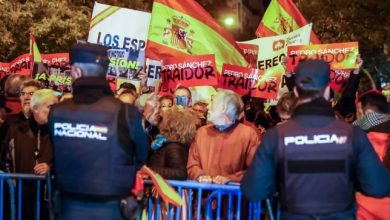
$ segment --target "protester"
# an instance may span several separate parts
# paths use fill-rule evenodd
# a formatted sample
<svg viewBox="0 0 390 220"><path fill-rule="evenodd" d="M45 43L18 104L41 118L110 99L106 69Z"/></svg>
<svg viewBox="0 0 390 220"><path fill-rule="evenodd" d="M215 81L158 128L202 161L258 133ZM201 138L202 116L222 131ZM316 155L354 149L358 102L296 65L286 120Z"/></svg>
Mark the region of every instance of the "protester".
<svg viewBox="0 0 390 220"><path fill-rule="evenodd" d="M297 99L294 93L292 92L287 92L289 93L284 93L279 99L276 106L276 110L279 115L279 117L281 120L282 121L278 124L283 123L290 119L297 101Z"/></svg>
<svg viewBox="0 0 390 220"><path fill-rule="evenodd" d="M191 92L189 88L182 86L178 86L180 87L177 87L174 93L174 104L186 108L190 107L192 103L192 97Z"/></svg>
<svg viewBox="0 0 390 220"><path fill-rule="evenodd" d="M18 105L19 105L21 110L18 114L8 115L7 119L4 122L0 127L0 143L2 143L9 128L13 125L17 125L23 122L27 121L31 114L31 109L30 104L31 98L35 91L39 90L42 86L42 85L39 81L35 80L27 80L23 77L19 76L15 79L12 77L8 78L12 81L17 80L23 80L23 81L19 87L18 91L20 91L18 97L19 95L19 100Z"/></svg>
<svg viewBox="0 0 390 220"><path fill-rule="evenodd" d="M161 98L160 96L160 100L159 98L161 112L163 113L169 110L173 105L173 100L172 96L162 96Z"/></svg>
<svg viewBox="0 0 390 220"><path fill-rule="evenodd" d="M208 116L208 120L212 123L198 129L195 139L190 148L189 157L187 167L189 179L197 180L200 182L213 182L219 184L224 184L230 181L240 181L247 168L250 164L257 147L259 143L259 139L255 131L251 128L243 124L239 123L240 110L242 109L243 104L239 96L234 92L226 90L219 90L217 94L213 96L212 101L209 107Z"/></svg>
<svg viewBox="0 0 390 220"><path fill-rule="evenodd" d="M193 111L198 117L200 122L199 127L203 126L207 124L207 116L208 108L207 110L208 104L206 102L200 101L198 101L194 103L192 107L191 107Z"/></svg>
<svg viewBox="0 0 390 220"><path fill-rule="evenodd" d="M118 94L118 99L123 102L129 104L133 105L135 102L138 96L138 94L132 90L124 90L124 92L123 90L119 96Z"/></svg>
<svg viewBox="0 0 390 220"><path fill-rule="evenodd" d="M357 125L367 132L368 138L373 146L375 151L383 163L387 162L389 156L390 134L390 114L388 114L388 107L386 97L380 92L376 90L372 90L360 96L358 100L358 111L361 116L352 124ZM357 193L356 198L358 205L358 219L390 219L389 212L390 214L390 198L379 199L365 196Z"/></svg>
<svg viewBox="0 0 390 220"><path fill-rule="evenodd" d="M330 104L327 100L329 96L329 66L326 62L317 60L309 60L300 63L295 70L295 91L298 101L291 120L283 124L270 129L264 135L258 150L250 167L247 171L241 183L241 189L244 195L251 200L262 200L273 195L275 191L279 193L282 219L354 219L356 215L355 202L355 192L359 190L366 195L376 197L383 197L390 194L390 172L381 164L366 135L361 129L336 119Z"/></svg>
<svg viewBox="0 0 390 220"><path fill-rule="evenodd" d="M21 111L20 100L19 101L20 89L21 85L27 78L26 76L18 74L10 74L6 81L5 80L4 90L5 102L6 108L10 111L6 113L9 115L16 114L17 114Z"/></svg>
<svg viewBox="0 0 390 220"><path fill-rule="evenodd" d="M183 180L187 179L187 174L186 163L187 165L189 147L194 138L196 131L196 127L193 118L194 117L188 110L180 109L176 107L172 107L163 114L162 120L159 125L159 134L153 142L151 146L153 152L147 164L151 168L163 177L167 179L179 180Z"/></svg>
<svg viewBox="0 0 390 220"><path fill-rule="evenodd" d="M143 117L142 123L143 127L147 133L148 133L150 142L154 140L156 135L158 134L158 125L161 120L160 107L159 99L157 95L154 93L148 93L140 96L136 101L135 105L137 106Z"/></svg>
<svg viewBox="0 0 390 220"><path fill-rule="evenodd" d="M49 131L47 124L49 111L51 106L59 101L55 95L54 91L47 89L43 89L35 91L35 92L31 99L32 116L27 120L11 126L3 142L2 149L5 149L1 158L5 158L2 165L3 169L8 172L17 173L24 173L45 174L49 172L53 161L53 154ZM37 213L35 213L35 202L36 200L37 186L35 181L23 181L23 189L22 199L23 203L22 208L22 215L24 219L34 219ZM48 204L41 204L42 219L48 219L48 210L46 206ZM43 186L41 189L42 194L41 197L43 197Z"/></svg>
<svg viewBox="0 0 390 220"><path fill-rule="evenodd" d="M120 200L129 196L135 179L135 172L145 164L147 157L147 137L143 130L141 123L141 116L136 107L124 104L115 98L105 78L108 66L107 48L99 45L87 44L78 44L71 47L70 58L72 67L73 89L73 99L64 101L53 107L49 119L50 131L52 135L54 151L54 169L56 177L56 184L61 196L61 205L58 219L122 219L120 209Z"/></svg>

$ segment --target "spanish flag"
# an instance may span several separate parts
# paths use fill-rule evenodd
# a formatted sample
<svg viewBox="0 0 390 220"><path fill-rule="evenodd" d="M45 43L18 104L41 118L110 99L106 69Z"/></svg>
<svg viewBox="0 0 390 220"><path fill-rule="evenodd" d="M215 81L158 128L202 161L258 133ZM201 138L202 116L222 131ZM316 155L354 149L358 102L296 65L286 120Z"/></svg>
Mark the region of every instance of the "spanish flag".
<svg viewBox="0 0 390 220"><path fill-rule="evenodd" d="M292 0L272 0L267 9L256 31L256 37L266 37L286 34L298 29L308 23L296 6ZM320 41L312 30L310 40L312 44L320 44Z"/></svg>
<svg viewBox="0 0 390 220"><path fill-rule="evenodd" d="M217 68L220 73L223 63L247 67L248 63L232 36L225 30L194 0L154 0L148 37L146 52L146 57L155 60L162 60L169 57L182 57L196 55L215 54Z"/></svg>

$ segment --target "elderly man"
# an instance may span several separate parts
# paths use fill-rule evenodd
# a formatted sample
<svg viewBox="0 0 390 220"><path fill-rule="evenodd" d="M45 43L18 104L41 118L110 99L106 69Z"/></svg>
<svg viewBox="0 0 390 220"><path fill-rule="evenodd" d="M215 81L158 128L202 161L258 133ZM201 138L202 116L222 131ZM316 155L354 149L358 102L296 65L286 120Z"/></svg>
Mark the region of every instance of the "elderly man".
<svg viewBox="0 0 390 220"><path fill-rule="evenodd" d="M4 140L2 148L6 150L3 154L6 154L1 158L7 158L2 162L7 172L18 173L25 173L46 174L50 169L53 159L53 154L49 131L47 124L49 111L52 105L58 102L58 99L53 90L47 89L44 89L35 91L29 104L31 104L32 116L27 120L10 127ZM36 187L34 183L30 182L23 183L23 200L22 211L23 219L35 219L36 213L34 213L34 203L36 196ZM43 209L41 210L43 219L48 219L48 211ZM46 206L41 205L42 209Z"/></svg>
<svg viewBox="0 0 390 220"><path fill-rule="evenodd" d="M211 105L209 106L208 119L212 124L201 127L197 132L195 139L190 148L189 157L187 165L187 169L189 178L203 182L213 182L219 184L224 184L229 181L240 181L244 173L249 166L259 143L259 137L253 129L239 122L240 111L243 105L239 96L232 91L224 90L220 90L212 99Z"/></svg>

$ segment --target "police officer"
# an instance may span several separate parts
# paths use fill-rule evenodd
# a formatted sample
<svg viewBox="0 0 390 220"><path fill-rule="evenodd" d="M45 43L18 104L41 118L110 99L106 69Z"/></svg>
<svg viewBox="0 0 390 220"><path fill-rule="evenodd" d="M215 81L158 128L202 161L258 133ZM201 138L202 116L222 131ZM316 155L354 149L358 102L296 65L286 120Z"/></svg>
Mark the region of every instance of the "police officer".
<svg viewBox="0 0 390 220"><path fill-rule="evenodd" d="M295 70L295 92L298 97L298 105L295 109L291 120L266 132L258 149L251 165L244 176L241 184L241 188L245 196L252 200L262 200L278 192L281 206L282 219L356 219L355 191L359 191L364 194L374 197L383 197L390 194L390 172L382 166L365 133L360 128L348 124L335 118L330 103L326 100L329 96L329 65L323 61L315 60L309 60L300 63Z"/></svg>
<svg viewBox="0 0 390 220"><path fill-rule="evenodd" d="M73 90L73 98L65 101L53 107L50 114L49 123L54 149L54 164L56 183L61 195L61 205L58 219L122 219L119 205L121 198L128 196L133 185L136 171L146 162L147 154L147 137L141 125L141 115L135 107L121 103L114 95L105 79L108 66L107 48L99 45L85 44L77 44L72 47L70 53L70 61L72 66Z"/></svg>

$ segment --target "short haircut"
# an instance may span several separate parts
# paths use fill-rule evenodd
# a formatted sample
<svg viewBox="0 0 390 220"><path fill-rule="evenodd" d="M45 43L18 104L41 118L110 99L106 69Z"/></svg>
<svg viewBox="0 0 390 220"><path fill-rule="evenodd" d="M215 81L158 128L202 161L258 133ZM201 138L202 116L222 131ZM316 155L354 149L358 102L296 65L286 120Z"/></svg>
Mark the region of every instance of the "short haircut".
<svg viewBox="0 0 390 220"><path fill-rule="evenodd" d="M11 96L15 97L19 96L20 90L20 88L21 84L29 77L19 74L11 74L7 79L5 83L4 89L6 97L7 96Z"/></svg>
<svg viewBox="0 0 390 220"><path fill-rule="evenodd" d="M196 102L192 105L193 107L197 105L207 108L208 104L207 102L203 101L198 101Z"/></svg>
<svg viewBox="0 0 390 220"><path fill-rule="evenodd" d="M378 91L374 90L366 93L359 97L358 101L361 102L363 110L365 111L368 109L370 109L375 112L380 113L388 113L388 105L386 97L381 93Z"/></svg>
<svg viewBox="0 0 390 220"><path fill-rule="evenodd" d="M20 92L26 87L36 87L38 89L42 89L43 87L42 83L40 81L32 79L28 80L27 80L23 82L22 83L20 87Z"/></svg>
<svg viewBox="0 0 390 220"><path fill-rule="evenodd" d="M184 90L188 91L190 98L192 97L192 94L189 88L184 86L178 86L175 90L175 91L180 90Z"/></svg>
<svg viewBox="0 0 390 220"><path fill-rule="evenodd" d="M76 62L71 66L76 67L77 67L81 69L83 73L83 76L81 77L106 77L108 66L104 66L99 64L87 63L80 63Z"/></svg>
<svg viewBox="0 0 390 220"><path fill-rule="evenodd" d="M34 93L31 99L30 105L32 109L37 106L42 105L43 103L51 98L56 98L58 99L54 90L48 89L41 89L34 92Z"/></svg>
<svg viewBox="0 0 390 220"><path fill-rule="evenodd" d="M326 87L325 88L311 89L305 89L299 86L296 86L297 91L299 100L300 99L314 99L318 98L323 97Z"/></svg>
<svg viewBox="0 0 390 220"><path fill-rule="evenodd" d="M226 116L230 119L228 120L234 121L239 120L239 117L244 105L242 101L240 96L234 92L230 90L220 89L218 89L218 91L216 95L215 95L213 99L216 105L217 104L224 104L226 108Z"/></svg>

